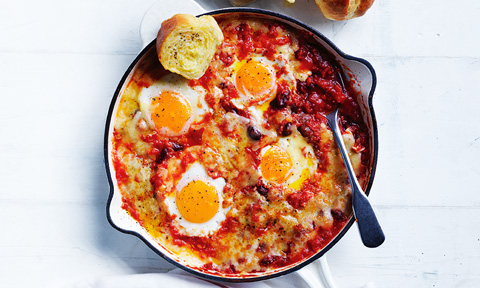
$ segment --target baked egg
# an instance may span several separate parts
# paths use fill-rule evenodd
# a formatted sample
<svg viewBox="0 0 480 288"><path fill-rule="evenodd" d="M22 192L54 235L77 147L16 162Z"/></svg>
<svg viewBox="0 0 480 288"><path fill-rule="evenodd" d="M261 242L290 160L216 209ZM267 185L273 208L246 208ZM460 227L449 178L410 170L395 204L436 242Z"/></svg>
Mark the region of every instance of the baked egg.
<svg viewBox="0 0 480 288"><path fill-rule="evenodd" d="M139 97L140 110L150 127L165 136L178 136L186 133L192 123L201 121L209 110L205 100L206 90L202 87L195 87L193 88L188 85L188 80L177 74L172 73L166 75L149 87L141 89Z"/></svg>
<svg viewBox="0 0 480 288"><path fill-rule="evenodd" d="M178 228L184 231L185 234L192 236L206 236L216 231L220 228L220 224L226 217L229 208L224 209L222 206L223 202L222 192L225 185L225 179L221 178L214 179L207 175L205 168L198 162L193 162L187 169L176 184L173 192L166 196L165 201L169 211L170 215L175 216L173 222L179 226Z"/></svg>
<svg viewBox="0 0 480 288"><path fill-rule="evenodd" d="M277 83L282 82L287 82L290 87L294 87L296 83L293 75L290 71L288 63L281 55L277 55L274 60L270 60L263 56L255 56L240 61L236 59L231 66L233 73L233 82L239 93L240 99L235 99L234 104L239 108L254 106L266 106L264 110L268 107L268 103L276 97Z"/></svg>
<svg viewBox="0 0 480 288"><path fill-rule="evenodd" d="M294 132L290 136L279 138L277 143L265 146L260 151L260 162L259 169L264 181L268 183L273 183L287 186L297 190L301 188L303 183L316 171L318 162L316 158L312 147L299 132Z"/></svg>

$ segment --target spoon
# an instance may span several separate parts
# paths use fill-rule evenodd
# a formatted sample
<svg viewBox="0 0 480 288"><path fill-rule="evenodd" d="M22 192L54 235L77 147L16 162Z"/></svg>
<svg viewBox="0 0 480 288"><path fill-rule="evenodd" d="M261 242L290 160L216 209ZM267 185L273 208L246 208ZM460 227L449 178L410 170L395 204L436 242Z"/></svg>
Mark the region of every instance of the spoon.
<svg viewBox="0 0 480 288"><path fill-rule="evenodd" d="M334 111L326 116L328 125L331 129L346 168L352 191L352 200L353 212L357 222L361 238L364 245L371 248L378 247L384 242L385 238L384 234L373 209L366 195L363 191L358 182L348 155L338 124L338 108Z"/></svg>

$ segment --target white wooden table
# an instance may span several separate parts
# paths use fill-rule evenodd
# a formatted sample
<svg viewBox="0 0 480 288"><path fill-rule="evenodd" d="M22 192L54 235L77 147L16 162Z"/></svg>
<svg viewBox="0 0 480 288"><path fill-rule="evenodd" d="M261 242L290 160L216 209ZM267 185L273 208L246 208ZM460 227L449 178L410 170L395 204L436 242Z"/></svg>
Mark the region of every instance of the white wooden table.
<svg viewBox="0 0 480 288"><path fill-rule="evenodd" d="M105 208L109 189L103 161L103 136L107 110L117 84L124 72L141 48L139 27L144 14L157 0L120 1L2 0L0 6L0 219L0 287L53 287L59 284L72 284L87 278L150 272L163 272L174 268L135 237L118 232L107 223ZM443 0L378 0L364 17L344 22L326 21L317 9L313 0L297 0L298 4L291 8L284 8L281 0L261 0L250 6L280 11L300 19L317 28L347 53L369 60L377 71L378 83L374 100L379 128L380 155L371 197L388 239L379 249L363 248L355 227L327 254L337 287L360 287L370 280L378 287L480 287L480 88L480 1L470 0L447 1ZM197 0L207 10L229 6L228 1Z"/></svg>

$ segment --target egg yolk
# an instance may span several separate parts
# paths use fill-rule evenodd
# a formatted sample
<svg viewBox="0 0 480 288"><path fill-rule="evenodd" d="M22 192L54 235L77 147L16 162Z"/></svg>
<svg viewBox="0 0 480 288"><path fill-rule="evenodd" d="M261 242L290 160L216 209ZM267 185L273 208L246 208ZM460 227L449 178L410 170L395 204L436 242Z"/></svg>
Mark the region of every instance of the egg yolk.
<svg viewBox="0 0 480 288"><path fill-rule="evenodd" d="M152 98L152 107L151 118L157 128L166 128L174 133L180 133L184 129L185 125L189 120L191 118L192 110L191 106L188 100L180 94L172 91L164 91L157 97Z"/></svg>
<svg viewBox="0 0 480 288"><path fill-rule="evenodd" d="M181 215L188 221L195 223L203 223L213 218L219 209L219 198L215 187L209 183L199 180L195 180L188 183L176 196L176 204Z"/></svg>
<svg viewBox="0 0 480 288"><path fill-rule="evenodd" d="M260 169L263 177L267 180L278 183L279 184L285 182L288 178L290 176L293 165L290 155L283 149L277 146L271 146L262 156L260 165Z"/></svg>
<svg viewBox="0 0 480 288"><path fill-rule="evenodd" d="M244 95L250 98L252 103L257 103L269 99L272 95L275 89L275 73L273 69L270 65L258 61L252 60L240 67L236 74L236 81L237 89Z"/></svg>

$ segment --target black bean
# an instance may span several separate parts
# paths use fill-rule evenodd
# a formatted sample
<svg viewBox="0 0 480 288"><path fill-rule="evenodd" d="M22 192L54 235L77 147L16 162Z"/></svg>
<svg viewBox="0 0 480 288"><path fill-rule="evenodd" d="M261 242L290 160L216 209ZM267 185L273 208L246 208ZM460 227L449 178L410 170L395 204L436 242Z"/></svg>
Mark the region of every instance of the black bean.
<svg viewBox="0 0 480 288"><path fill-rule="evenodd" d="M312 132L311 128L310 128L306 125L301 125L298 129L302 136L308 138L309 136Z"/></svg>
<svg viewBox="0 0 480 288"><path fill-rule="evenodd" d="M256 141L260 140L262 136L261 132L255 127L253 126L248 126L247 131L248 136L253 140Z"/></svg>
<svg viewBox="0 0 480 288"><path fill-rule="evenodd" d="M273 256L272 255L268 255L263 258L258 261L260 262L258 262L260 266L265 267L270 266L270 264L272 264L275 260Z"/></svg>
<svg viewBox="0 0 480 288"><path fill-rule="evenodd" d="M160 152L156 159L156 163L160 163L167 158L168 154L168 150L165 146Z"/></svg>
<svg viewBox="0 0 480 288"><path fill-rule="evenodd" d="M271 106L278 109L285 108L289 99L290 94L290 90L286 89L285 89L278 92L275 99L271 102Z"/></svg>
<svg viewBox="0 0 480 288"><path fill-rule="evenodd" d="M182 144L174 142L172 144L172 149L175 151L180 151L184 149L182 148L184 148Z"/></svg>
<svg viewBox="0 0 480 288"><path fill-rule="evenodd" d="M283 90L278 96L277 94L278 102L279 107L284 108L287 104L288 98L289 100L290 91L288 90Z"/></svg>
<svg viewBox="0 0 480 288"><path fill-rule="evenodd" d="M293 131L293 127L292 122L287 122L282 126L281 131L281 136L285 137L291 135L292 131Z"/></svg>
<svg viewBox="0 0 480 288"><path fill-rule="evenodd" d="M245 112L245 111L239 109L230 101L224 98L222 98L221 100L220 98L219 104L226 112L230 112L244 117L247 117L247 115Z"/></svg>
<svg viewBox="0 0 480 288"><path fill-rule="evenodd" d="M342 221L346 219L346 217L344 213L341 210L333 209L331 210L331 214L335 221Z"/></svg>
<svg viewBox="0 0 480 288"><path fill-rule="evenodd" d="M256 250L256 252L263 253L265 253L267 251L268 245L264 242L260 242Z"/></svg>
<svg viewBox="0 0 480 288"><path fill-rule="evenodd" d="M258 193L266 198L268 198L268 191L269 191L267 187L260 185L258 185L256 186L257 190Z"/></svg>

